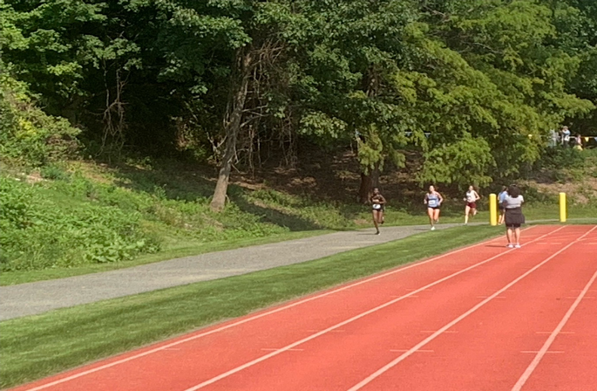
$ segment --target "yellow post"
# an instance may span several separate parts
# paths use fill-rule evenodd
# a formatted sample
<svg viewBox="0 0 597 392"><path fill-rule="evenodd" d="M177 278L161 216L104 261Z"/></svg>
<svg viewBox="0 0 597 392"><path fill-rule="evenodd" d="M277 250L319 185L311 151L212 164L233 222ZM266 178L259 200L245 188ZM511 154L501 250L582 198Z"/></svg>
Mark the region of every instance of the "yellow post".
<svg viewBox="0 0 597 392"><path fill-rule="evenodd" d="M498 211L497 204L497 198L496 194L490 194L489 199L490 219L490 225L493 226L497 226L497 215Z"/></svg>
<svg viewBox="0 0 597 392"><path fill-rule="evenodd" d="M560 210L560 222L564 223L565 221L566 223L567 215L567 210L566 193L563 193L563 192L559 194Z"/></svg>

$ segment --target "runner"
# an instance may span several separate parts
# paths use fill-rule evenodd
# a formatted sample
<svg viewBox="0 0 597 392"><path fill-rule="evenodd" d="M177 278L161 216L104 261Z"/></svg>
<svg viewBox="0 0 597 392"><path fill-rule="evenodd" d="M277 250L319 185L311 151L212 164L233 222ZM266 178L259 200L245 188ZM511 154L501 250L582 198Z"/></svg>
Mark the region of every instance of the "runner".
<svg viewBox="0 0 597 392"><path fill-rule="evenodd" d="M464 200L466 202L465 213L465 225L469 224L468 223L469 217L470 212L474 217L477 213L476 201L481 198L475 190L473 185L470 185L465 197Z"/></svg>
<svg viewBox="0 0 597 392"><path fill-rule="evenodd" d="M372 203L372 208L373 222L376 229L376 235L380 235L379 224L384 224L384 206L386 202L385 198L381 194L378 188L374 188L373 193L370 199L371 205Z"/></svg>
<svg viewBox="0 0 597 392"><path fill-rule="evenodd" d="M508 193L507 192L507 186L502 186L502 190L498 195L498 206L500 213L499 217L498 222L499 225L504 224L505 209L502 206L503 203Z"/></svg>
<svg viewBox="0 0 597 392"><path fill-rule="evenodd" d="M520 226L526 222L521 207L524 202L524 198L521 194L520 189L515 185L511 185L508 189L508 193L503 203L503 207L505 210L505 216L506 232L508 243L507 247L512 248L520 248Z"/></svg>
<svg viewBox="0 0 597 392"><path fill-rule="evenodd" d="M435 230L435 224L439 221L440 209L441 203L443 202L443 198L440 193L436 191L433 185L429 187L429 193L427 193L425 197L424 202L427 206L427 210L431 227L431 230Z"/></svg>

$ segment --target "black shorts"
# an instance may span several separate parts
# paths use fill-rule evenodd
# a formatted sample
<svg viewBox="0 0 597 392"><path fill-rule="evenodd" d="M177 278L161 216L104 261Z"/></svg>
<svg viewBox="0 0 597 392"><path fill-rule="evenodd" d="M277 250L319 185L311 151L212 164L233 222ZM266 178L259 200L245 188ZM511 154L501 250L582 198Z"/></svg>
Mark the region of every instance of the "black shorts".
<svg viewBox="0 0 597 392"><path fill-rule="evenodd" d="M426 208L436 210L440 209L440 206L432 207L429 206Z"/></svg>
<svg viewBox="0 0 597 392"><path fill-rule="evenodd" d="M512 209L506 209L505 214L505 223L506 227L511 228L520 228L525 222L525 218L520 208L516 208Z"/></svg>

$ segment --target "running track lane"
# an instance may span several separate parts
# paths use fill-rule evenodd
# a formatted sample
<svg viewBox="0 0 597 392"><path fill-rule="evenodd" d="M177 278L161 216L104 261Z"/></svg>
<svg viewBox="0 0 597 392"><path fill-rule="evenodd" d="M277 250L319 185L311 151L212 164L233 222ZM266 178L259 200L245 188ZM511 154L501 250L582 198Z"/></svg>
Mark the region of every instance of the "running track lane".
<svg viewBox="0 0 597 392"><path fill-rule="evenodd" d="M212 390L345 390L356 384L451 321L465 312L495 290L519 277L522 272L512 268L508 260L516 252L511 252L491 263L485 264L473 270L418 294L417 298L402 301L344 326L333 334L327 334L293 348L304 350L296 352L289 351L216 381L198 384L196 387ZM563 246L555 244L550 247L530 245L536 251L527 261L532 265L537 265ZM554 242L564 242L576 239L579 235L572 233L561 233ZM374 389L385 389L382 385ZM448 330L448 334L458 331Z"/></svg>
<svg viewBox="0 0 597 392"><path fill-rule="evenodd" d="M520 380L525 382L517 386L524 390L597 390L597 235L593 235L579 242L580 246L575 249L574 256L569 258L570 268L574 268L573 263L577 258L581 258L589 262L593 267L588 269L585 278L588 282L582 290L578 287L565 293L567 302L574 301L577 307L570 313L566 315L552 332L537 355L535 362L531 364L537 366L528 370L534 370L527 378Z"/></svg>
<svg viewBox="0 0 597 392"><path fill-rule="evenodd" d="M576 244L572 244L586 229L579 228L576 237L561 241L554 238L553 242L568 243L561 252L552 254L542 265L508 288L499 292L497 296L451 327L454 334L441 334L420 348L428 351L420 352L399 361L395 360L385 370L378 372L369 383L357 385L363 390L511 390L549 336L570 308L580 292L597 270L597 264L580 251L578 245L586 238L597 238L597 231L593 230ZM536 250L528 247L509 260L512 269L531 271L529 261ZM556 361L561 352L549 347L546 355ZM592 369L583 364L578 356L572 360L583 372ZM559 379L561 389L574 389L568 385L567 378Z"/></svg>
<svg viewBox="0 0 597 392"><path fill-rule="evenodd" d="M330 327L349 319L347 326L361 319L371 319L377 312L410 302L414 304L440 286L456 280L466 280L466 276L482 275L486 273L478 271L493 265L502 265L501 260L513 252L497 245L502 243L502 239L491 241L383 274L262 312L237 320L103 361L33 384L29 384L23 388L43 387L61 389L184 389L243 364L264 357L264 350L287 346L301 338L321 342L331 336L341 336L342 329ZM525 232L526 241L540 240L550 233L560 230L563 236L569 229L538 227ZM351 321L349 318L380 306L384 307ZM456 294L448 304L457 304L462 301ZM309 388L318 388L316 378L306 377L315 384ZM285 350L279 354L298 353L302 352ZM329 330L319 336L321 327ZM215 388L216 384L210 384L209 389ZM420 315L429 312L418 310ZM270 359L261 361L267 365ZM346 389L350 385L344 385L340 389ZM282 358L277 354L271 358ZM563 242L570 239L562 237Z"/></svg>

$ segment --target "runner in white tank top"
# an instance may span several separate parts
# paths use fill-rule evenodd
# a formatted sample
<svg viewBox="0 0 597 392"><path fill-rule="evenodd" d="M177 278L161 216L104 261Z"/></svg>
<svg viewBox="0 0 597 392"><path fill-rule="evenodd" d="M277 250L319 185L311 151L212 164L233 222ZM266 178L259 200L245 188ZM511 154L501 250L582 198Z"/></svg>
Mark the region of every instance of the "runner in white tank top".
<svg viewBox="0 0 597 392"><path fill-rule="evenodd" d="M469 215L471 212L474 217L477 213L477 209L476 202L481 198L475 190L473 185L470 185L465 197L464 200L466 202L465 213L465 225L468 224L469 219Z"/></svg>

